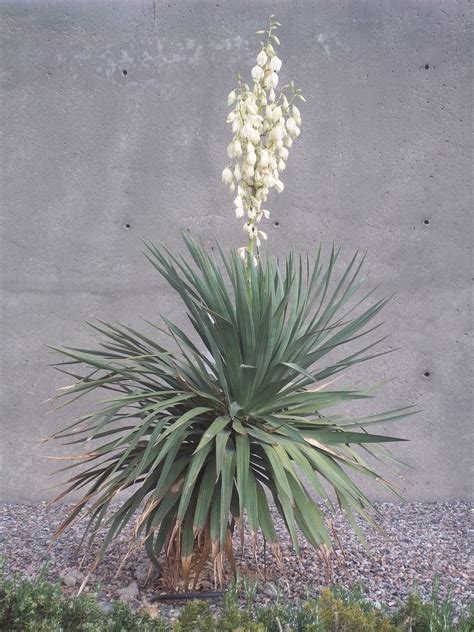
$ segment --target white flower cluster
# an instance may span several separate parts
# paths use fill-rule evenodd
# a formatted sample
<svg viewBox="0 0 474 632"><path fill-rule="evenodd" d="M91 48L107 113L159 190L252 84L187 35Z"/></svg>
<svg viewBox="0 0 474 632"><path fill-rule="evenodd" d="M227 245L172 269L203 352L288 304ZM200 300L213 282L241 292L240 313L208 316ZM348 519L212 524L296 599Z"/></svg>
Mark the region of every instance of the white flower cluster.
<svg viewBox="0 0 474 632"><path fill-rule="evenodd" d="M305 100L301 93L291 82L276 93L282 63L276 54L273 44L280 44L274 32L280 24L271 16L268 31L258 31L257 34L266 33L267 37L251 71L254 84L252 89L239 81L239 88L228 95L228 106L234 106L226 121L232 125L233 138L227 149L228 156L233 162L222 171L222 180L236 196L234 200L235 214L238 219L246 218L243 228L248 235L248 246L239 249L239 253L245 261L249 256L256 265L258 250L262 240L267 240L267 234L258 227L262 217L268 219L270 212L262 208L272 187L281 192L284 187L279 174L285 169L289 148L300 133L301 117L299 110L293 103L296 98Z"/></svg>

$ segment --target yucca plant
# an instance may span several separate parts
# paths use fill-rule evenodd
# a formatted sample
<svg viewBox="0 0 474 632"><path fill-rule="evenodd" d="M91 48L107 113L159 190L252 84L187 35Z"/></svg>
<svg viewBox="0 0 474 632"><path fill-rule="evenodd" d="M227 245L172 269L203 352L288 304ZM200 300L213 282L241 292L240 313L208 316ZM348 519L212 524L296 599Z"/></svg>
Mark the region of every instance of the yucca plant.
<svg viewBox="0 0 474 632"><path fill-rule="evenodd" d="M102 550L125 527L138 510L135 535L144 537L146 551L156 566L163 551L172 563L172 583L189 581L192 555L196 550L194 580L208 556L212 556L218 581L222 583L224 555L233 563L232 534L235 525L242 528L244 514L254 542L259 530L278 558L279 550L267 492L281 515L295 547L298 551L297 526L314 547L331 547L323 515L310 490L332 507L324 483L332 487L339 503L351 521L355 512L369 519L371 503L345 470L360 472L393 489L361 459L352 446L368 447L396 439L359 430L375 423L404 418L410 412L407 408L361 418L328 414L331 407L372 396L368 391L331 388L334 376L376 356L374 341L332 363L325 361L329 353L372 332L377 326L369 325L386 302L379 299L352 316L357 305L369 300L368 293L355 300L362 284L361 263L356 253L338 281L332 284L339 252L333 249L325 266L319 251L314 262L289 255L283 267L271 256L250 268L251 282L247 282L245 265L235 252L220 255L222 265L189 236L184 236L193 264L161 247L148 245L146 256L182 298L199 343L181 329L166 319L167 331L180 350L171 352L152 338L124 325L92 325L107 338L99 351L65 348L57 350L69 358L60 366L79 381L59 394L73 400L101 388L113 392L113 398L103 401L97 410L84 416L54 436L87 446L93 438L106 441L80 457L86 467L72 478L67 492L91 487L73 509L60 531L84 509L90 514L93 536L101 525L107 510L120 491L130 489L133 493L108 517L109 529ZM84 364L93 370L83 377L65 368L64 364Z"/></svg>
<svg viewBox="0 0 474 632"><path fill-rule="evenodd" d="M259 533L280 561L279 545L273 521L272 504L281 516L297 552L299 531L312 545L327 554L332 545L318 498L332 510L334 497L358 532L356 513L370 521L371 503L349 473L363 474L396 491L365 462L357 448L377 457L385 455L383 444L398 439L369 433L366 428L376 423L402 419L411 412L410 407L363 417L332 413L332 408L372 397L373 391L333 385L343 372L382 353L374 349L380 340L364 341L379 325L374 321L387 301L373 299L373 292L364 290L363 258L356 253L342 271L338 273L340 249L332 249L326 261L320 248L313 258L289 254L283 263L257 252L264 233L256 225L270 213L261 209L270 188L283 189L277 178L287 152L283 151L299 133L300 114L282 92L277 99L274 92L281 63L274 51L276 21L272 20L253 71L254 90L243 84L229 96L229 103L238 102L231 120L235 134L229 150L236 162L222 176L230 188L238 188L235 204L237 217L248 214L244 227L250 241L245 248L215 257L188 234L184 235L188 258L169 252L164 245L146 244L146 257L182 298L194 333L186 332L164 317L164 328L153 324L160 336L170 335L173 350L166 347L151 334L146 335L126 325L92 324L105 337L100 349L58 348L67 359L58 366L77 380L58 394L69 402L88 394L104 390L111 394L55 437L87 448L69 468L80 467L61 496L85 490L56 535L81 516L88 515L89 544L105 522L108 529L98 560L109 544L132 520L151 561L159 568L170 587L195 586L207 561L212 560L217 584L224 583L226 559L235 572L233 531L249 530L254 548ZM301 93L288 83L293 100ZM88 367L87 373L74 370L74 364Z"/></svg>

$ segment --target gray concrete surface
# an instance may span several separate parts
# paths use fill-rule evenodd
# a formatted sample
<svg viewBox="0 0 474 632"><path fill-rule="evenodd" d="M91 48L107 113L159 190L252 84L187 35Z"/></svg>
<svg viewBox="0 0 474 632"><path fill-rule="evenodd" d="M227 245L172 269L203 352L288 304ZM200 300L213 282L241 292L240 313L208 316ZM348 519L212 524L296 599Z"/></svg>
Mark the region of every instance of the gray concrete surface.
<svg viewBox="0 0 474 632"><path fill-rule="evenodd" d="M302 134L294 146L284 178L285 191L268 202L280 227L268 227L271 250L283 254L291 247L312 251L319 241L342 243L347 251L367 247L372 281L396 296L386 309L387 346L402 348L365 369L366 380L395 377L380 397L379 408L415 402L423 412L391 430L412 440L395 451L415 468L404 472L401 488L409 500L461 499L470 496L471 378L469 343L472 272L469 255L472 226L468 210L472 202L469 125L470 89L470 11L468 2L412 0L368 1L218 1L28 2L2 2L2 144L1 167L2 237L2 285L1 500L39 500L52 497L49 454L66 454L59 446L36 448L37 442L71 417L69 413L48 415L49 405L41 403L68 380L46 366L52 359L45 344L89 345L98 339L83 322L97 318L139 324L141 316L156 320L160 311L183 322L179 303L139 252L141 237L165 241L172 249L181 249L180 230L189 227L209 244L217 236L224 246L241 244L240 228L233 218L231 198L219 181L230 133L225 125L226 99L239 70L248 74L257 48L254 34L274 11L281 22L282 78L293 78L305 91Z"/></svg>

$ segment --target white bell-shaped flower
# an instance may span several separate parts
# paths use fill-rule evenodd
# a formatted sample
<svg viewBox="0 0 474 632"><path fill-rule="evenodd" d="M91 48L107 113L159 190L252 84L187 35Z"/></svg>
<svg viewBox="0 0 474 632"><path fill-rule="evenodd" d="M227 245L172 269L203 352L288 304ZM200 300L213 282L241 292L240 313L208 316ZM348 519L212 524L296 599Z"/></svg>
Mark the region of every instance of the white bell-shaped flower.
<svg viewBox="0 0 474 632"><path fill-rule="evenodd" d="M247 253L248 251L246 247L241 247L237 249L238 256L243 260L245 261L247 256Z"/></svg>
<svg viewBox="0 0 474 632"><path fill-rule="evenodd" d="M256 129L254 128L256 127L252 127L252 131L250 133L249 139L254 145L258 145L258 144L260 141L260 135Z"/></svg>
<svg viewBox="0 0 474 632"><path fill-rule="evenodd" d="M254 99L248 99L246 102L246 108L249 113L253 115L258 115L258 108Z"/></svg>
<svg viewBox="0 0 474 632"><path fill-rule="evenodd" d="M292 116L294 119L297 125L300 126L301 124L301 115L299 110L296 105L293 105L292 108Z"/></svg>
<svg viewBox="0 0 474 632"><path fill-rule="evenodd" d="M246 180L250 180L253 178L254 174L254 166L247 163L244 164L243 172L243 176Z"/></svg>
<svg viewBox="0 0 474 632"><path fill-rule="evenodd" d="M252 145L251 146L250 144L251 150L249 150L246 156L246 161L249 165L253 165L256 163L257 159L257 157Z"/></svg>
<svg viewBox="0 0 474 632"><path fill-rule="evenodd" d="M238 133L240 130L242 126L241 125L241 121L237 118L233 121L232 125L232 129L233 133Z"/></svg>
<svg viewBox="0 0 474 632"><path fill-rule="evenodd" d="M297 136L296 135L297 125L295 120L293 117L289 117L286 121L286 127L288 131L288 133L293 137Z"/></svg>
<svg viewBox="0 0 474 632"><path fill-rule="evenodd" d="M223 183L227 186L233 181L233 175L231 170L228 166L223 170L222 175L222 179Z"/></svg>
<svg viewBox="0 0 474 632"><path fill-rule="evenodd" d="M264 50L261 50L257 57L257 64L262 67L266 64L268 59L267 55Z"/></svg>
<svg viewBox="0 0 474 632"><path fill-rule="evenodd" d="M260 154L259 162L259 166L263 168L267 167L269 165L270 161L270 155L268 150L267 149L263 149Z"/></svg>
<svg viewBox="0 0 474 632"><path fill-rule="evenodd" d="M276 55L270 58L269 65L270 69L276 72L279 72L282 66L282 62Z"/></svg>
<svg viewBox="0 0 474 632"><path fill-rule="evenodd" d="M269 174L265 176L264 181L265 185L268 187L270 187L275 186L276 182L276 180L273 175Z"/></svg>
<svg viewBox="0 0 474 632"><path fill-rule="evenodd" d="M257 65L252 68L251 74L254 81L257 82L261 81L263 78L265 73L262 67L258 65Z"/></svg>
<svg viewBox="0 0 474 632"><path fill-rule="evenodd" d="M282 108L279 106L278 106L273 109L272 118L273 122L276 123L282 118Z"/></svg>
<svg viewBox="0 0 474 632"><path fill-rule="evenodd" d="M271 72L267 77L265 82L267 88L273 89L277 87L279 79L277 74L275 73L277 72Z"/></svg>
<svg viewBox="0 0 474 632"><path fill-rule="evenodd" d="M254 129L251 123L250 122L246 122L243 127L242 130L241 135L242 133L243 138L248 139L252 136Z"/></svg>

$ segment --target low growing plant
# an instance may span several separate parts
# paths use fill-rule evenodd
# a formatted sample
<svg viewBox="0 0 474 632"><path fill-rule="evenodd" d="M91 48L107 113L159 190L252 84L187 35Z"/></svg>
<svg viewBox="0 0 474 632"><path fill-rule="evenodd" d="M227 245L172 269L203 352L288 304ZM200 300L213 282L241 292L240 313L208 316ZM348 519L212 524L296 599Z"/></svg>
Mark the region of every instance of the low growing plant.
<svg viewBox="0 0 474 632"><path fill-rule="evenodd" d="M33 581L24 579L19 574L9 579L0 572L0 630L7 632L194 632L201 630L208 632L340 632L347 630L355 632L471 632L474 628L474 617L466 612L455 614L452 598L448 595L441 600L435 591L430 602L424 603L415 592L392 614L376 609L359 590L349 592L340 588L324 589L318 597L289 604L283 600L266 606L247 605L240 607L238 586L227 594L217 614L211 613L209 606L201 601L190 602L183 608L175 622L160 616L152 616L144 608L137 612L123 602L112 602L107 613L102 610L95 595L70 597L62 594L60 586L45 580L43 574ZM432 617L430 613L444 612L442 620Z"/></svg>
<svg viewBox="0 0 474 632"><path fill-rule="evenodd" d="M345 603L344 599L336 596L328 589L323 589L318 603L319 615L323 628L327 630L338 630L338 632L402 632L402 628L391 622L390 619L373 608L362 607L355 601Z"/></svg>
<svg viewBox="0 0 474 632"><path fill-rule="evenodd" d="M443 632L454 629L454 622L457 621L456 629L462 632L471 632L474 628L474 603L471 602L469 614L465 608L460 616L456 616L456 610L452 595L452 588L448 589L447 593L444 597L440 597L439 583L438 579L434 581L430 602L424 602L415 588L405 601L401 604L393 618L395 622L404 628L412 629L417 632Z"/></svg>
<svg viewBox="0 0 474 632"><path fill-rule="evenodd" d="M76 380L57 395L70 403L85 395L105 392L106 399L54 436L85 449L70 468L80 467L58 499L70 492L84 492L56 534L60 535L77 517L88 515L89 544L104 523L108 530L98 557L133 519L135 538L142 538L147 554L172 588L195 586L208 560L212 561L216 584L224 583L226 560L235 574L234 531L249 531L254 549L260 533L280 564L281 553L271 511L271 502L280 514L295 550L299 552L298 531L326 556L332 545L324 514L315 497L334 509L327 491L328 487L359 534L356 515L369 521L373 505L349 474L363 475L395 493L394 488L363 460L362 452L378 457L386 455L382 444L400 439L370 433L373 424L402 419L412 412L410 407L364 416L342 414L332 409L371 398L374 390L334 385L348 369L382 355L375 347L382 340L365 339L379 328L377 319L387 300L373 298L373 291L365 288L364 258L356 253L339 273L340 248L332 248L327 257L319 247L314 258L290 253L282 263L259 249L266 236L260 224L270 213L263 208L271 188L284 190L280 179L291 145L300 132L301 115L294 101L303 97L292 81L276 93L281 62L275 51L277 22L272 19L252 74L253 88L239 80L239 87L228 96L233 109L229 117L234 136L227 151L233 162L223 170L223 180L236 195L234 202L237 218L245 218L246 247L215 256L190 235L183 235L189 258L171 252L163 245L146 244L145 256L182 299L193 331L189 333L163 317L164 327L150 324L159 336L168 335L172 346L166 346L155 336L124 325L100 323L91 325L104 337L100 349L57 348L66 359L58 367ZM125 500L118 494L128 490Z"/></svg>

